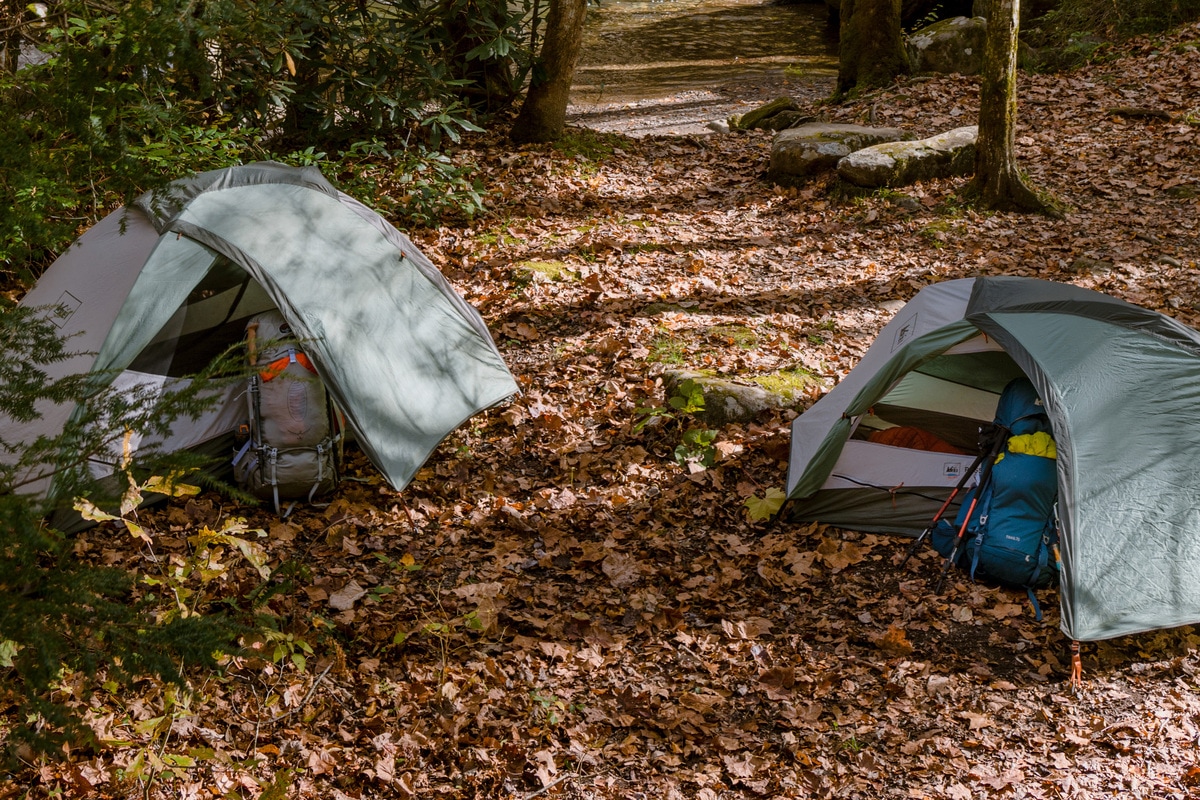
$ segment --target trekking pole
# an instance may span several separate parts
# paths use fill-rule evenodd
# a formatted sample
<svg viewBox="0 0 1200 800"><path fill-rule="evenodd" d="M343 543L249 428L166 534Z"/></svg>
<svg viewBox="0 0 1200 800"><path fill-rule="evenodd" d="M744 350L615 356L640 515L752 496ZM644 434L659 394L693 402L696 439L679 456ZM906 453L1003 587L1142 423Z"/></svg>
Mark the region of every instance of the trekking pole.
<svg viewBox="0 0 1200 800"><path fill-rule="evenodd" d="M996 440L988 451L979 482L967 512L956 536L953 547L943 566L940 577L934 589L934 594L939 594L951 565L956 562L960 548L965 539L967 529L974 511L990 480L993 467L1002 447L1006 444L1008 428L997 428L996 433Z"/></svg>
<svg viewBox="0 0 1200 800"><path fill-rule="evenodd" d="M947 509L961 490L975 473L986 456L986 450L977 456L968 469L960 479L948 497L937 511L929 524L908 549L906 554L898 568L902 569L910 558L914 555L922 543L932 532Z"/></svg>

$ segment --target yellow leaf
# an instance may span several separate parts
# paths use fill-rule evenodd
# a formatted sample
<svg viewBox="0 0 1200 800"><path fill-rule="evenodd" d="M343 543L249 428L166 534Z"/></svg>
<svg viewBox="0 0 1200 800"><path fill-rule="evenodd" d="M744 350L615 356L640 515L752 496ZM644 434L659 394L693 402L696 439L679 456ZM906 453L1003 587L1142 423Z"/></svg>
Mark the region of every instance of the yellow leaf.
<svg viewBox="0 0 1200 800"><path fill-rule="evenodd" d="M73 507L85 520L94 521L107 521L120 519L120 517L110 514L101 510L90 501L84 498L76 498Z"/></svg>
<svg viewBox="0 0 1200 800"><path fill-rule="evenodd" d="M139 488L131 478L129 487L125 492L122 498L120 506L120 515L124 517L132 512L142 504L143 497Z"/></svg>
<svg viewBox="0 0 1200 800"><path fill-rule="evenodd" d="M131 535L142 540L148 544L152 543L151 538L140 525L130 520L126 519L124 522Z"/></svg>
<svg viewBox="0 0 1200 800"><path fill-rule="evenodd" d="M197 495L201 491L200 487L180 482L181 476L171 475L166 477L158 476L153 476L141 486L144 491L176 497Z"/></svg>
<svg viewBox="0 0 1200 800"><path fill-rule="evenodd" d="M284 55L289 73L294 77L297 73L297 69L294 60L288 51L284 51Z"/></svg>
<svg viewBox="0 0 1200 800"><path fill-rule="evenodd" d="M127 468L132 460L132 444L133 430L126 429L122 444L122 453L121 468Z"/></svg>

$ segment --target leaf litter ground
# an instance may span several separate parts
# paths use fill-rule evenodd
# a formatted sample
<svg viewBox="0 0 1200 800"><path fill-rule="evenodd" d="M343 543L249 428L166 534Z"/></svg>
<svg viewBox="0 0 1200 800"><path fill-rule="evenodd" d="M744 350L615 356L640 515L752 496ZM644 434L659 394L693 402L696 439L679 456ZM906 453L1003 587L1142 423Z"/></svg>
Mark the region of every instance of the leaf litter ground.
<svg viewBox="0 0 1200 800"><path fill-rule="evenodd" d="M287 524L251 511L276 572L268 606L279 632L209 675L194 675L187 697L146 682L116 694L65 681L61 700L85 708L104 746L31 763L0 797L531 798L1002 798L1187 797L1200 793L1197 632L1188 628L1083 645L1084 687L1072 692L1053 590L1042 594L1045 621L1037 623L1023 594L955 579L934 596L940 561L928 550L898 568L910 541L813 525L749 521L742 502L784 482L790 412L720 428L715 466L689 474L672 457L683 430L678 419L638 429L639 409L663 405L662 372L685 367L741 379L802 370L809 402L852 368L882 324L923 285L980 274L1025 274L1093 287L1196 325L1200 194L1200 26L1162 41L1135 44L1124 58L1064 76L1021 76L1017 155L1033 182L1071 205L1065 220L973 212L959 201L965 180L938 181L858 197L825 180L784 192L763 182L771 134L624 137L575 129L572 139L605 155L577 158L551 146L514 149L497 136L471 141L457 157L477 163L492 196L489 216L471 225L412 232L419 243L486 318L524 393L510 404L473 419L444 443L406 491L397 495L353 452L349 478L328 508L299 508ZM978 84L971 78L912 79L854 104L812 107L830 120L900 126L922 137L975 121ZM205 495L143 515L158 535L153 549L108 526L79 536L80 555L151 575L187 552L189 534L246 510ZM208 596L245 598L259 586L257 574L234 555ZM1109 114L1116 106L1164 109L1171 120Z"/></svg>

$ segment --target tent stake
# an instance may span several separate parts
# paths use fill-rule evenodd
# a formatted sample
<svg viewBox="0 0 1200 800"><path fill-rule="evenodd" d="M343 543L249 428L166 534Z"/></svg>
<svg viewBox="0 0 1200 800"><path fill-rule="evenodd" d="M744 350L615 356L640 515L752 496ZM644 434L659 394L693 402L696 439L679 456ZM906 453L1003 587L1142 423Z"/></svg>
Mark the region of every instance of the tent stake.
<svg viewBox="0 0 1200 800"><path fill-rule="evenodd" d="M1080 653L1080 644L1078 640L1072 640L1071 645L1071 673L1069 681L1071 688L1077 691L1082 688L1082 665Z"/></svg>

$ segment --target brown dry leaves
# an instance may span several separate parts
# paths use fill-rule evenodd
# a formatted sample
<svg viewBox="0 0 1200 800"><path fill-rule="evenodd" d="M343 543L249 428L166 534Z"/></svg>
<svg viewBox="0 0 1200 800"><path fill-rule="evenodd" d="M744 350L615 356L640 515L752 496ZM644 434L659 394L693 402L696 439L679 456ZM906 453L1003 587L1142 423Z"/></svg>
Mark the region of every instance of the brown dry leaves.
<svg viewBox="0 0 1200 800"><path fill-rule="evenodd" d="M930 593L941 565L929 553L896 570L909 542L815 526L750 525L741 501L785 480L789 420L783 414L720 429L722 461L690 476L672 460L681 430L666 424L634 430L639 408L663 404L660 371L674 364L744 378L803 366L830 385L853 366L897 306L931 281L982 273L1034 274L1094 287L1196 323L1200 156L1200 59L1195 26L1127 58L1069 76L1022 76L1018 154L1035 183L1074 206L1064 221L963 211L955 199L963 181L931 182L904 190L909 199L837 200L826 181L783 193L759 182L771 140L764 134L622 141L597 168L582 169L548 147L513 150L493 136L470 145L494 196L494 213L471 228L413 232L424 248L487 320L524 391L512 404L473 419L446 441L402 496L389 491L362 459L329 509L302 509L287 526L263 518L272 567L293 566L288 583L265 606L279 632L211 675L192 675L193 694L184 704L145 684L119 695L64 693L64 702L87 704L104 747L27 767L18 778L38 796L113 797L467 798L1002 797L1183 797L1200 786L1196 637L1187 629L1085 647L1085 691L1075 697L1063 686L1069 667L1052 593L1042 593L1047 622L1036 624L1024 595L954 580L941 597ZM907 83L860 104L820 109L838 119L900 125L922 136L974 121L977 87L972 79L949 77ZM152 515L160 555L184 548L188 531L220 516L220 499L206 496ZM100 527L80 537L80 554L143 572L154 564L124 536ZM245 600L260 581L241 567L211 593ZM1119 119L1103 111L1117 105L1163 108L1174 121ZM530 280L520 264L561 262L557 278ZM312 648L303 670L285 656L301 643Z"/></svg>

